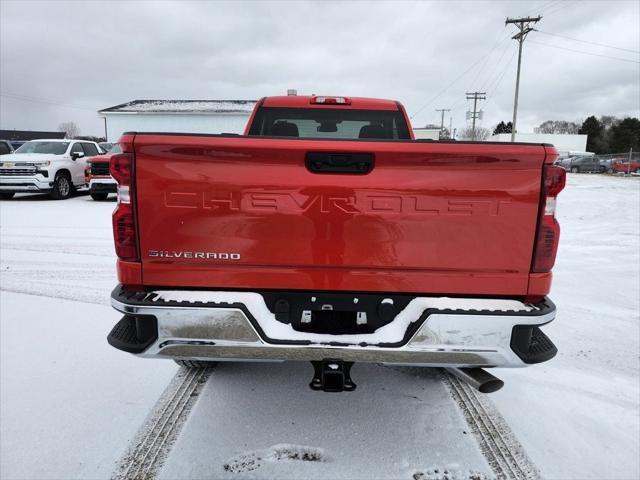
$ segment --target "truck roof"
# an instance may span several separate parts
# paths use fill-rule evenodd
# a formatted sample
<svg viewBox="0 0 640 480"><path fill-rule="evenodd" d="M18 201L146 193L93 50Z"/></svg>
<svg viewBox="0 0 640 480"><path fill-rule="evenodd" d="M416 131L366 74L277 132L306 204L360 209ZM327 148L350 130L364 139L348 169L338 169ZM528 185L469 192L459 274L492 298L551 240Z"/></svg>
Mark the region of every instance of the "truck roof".
<svg viewBox="0 0 640 480"><path fill-rule="evenodd" d="M306 96L275 96L265 97L261 105L266 107L297 108L318 108L322 109L333 108L339 108L361 110L382 110L399 111L398 103L394 100L360 97L330 96L322 96L329 98L335 98L340 97L349 99L351 103L347 105L334 104L328 105L318 104L310 102L313 98L320 97L320 95Z"/></svg>

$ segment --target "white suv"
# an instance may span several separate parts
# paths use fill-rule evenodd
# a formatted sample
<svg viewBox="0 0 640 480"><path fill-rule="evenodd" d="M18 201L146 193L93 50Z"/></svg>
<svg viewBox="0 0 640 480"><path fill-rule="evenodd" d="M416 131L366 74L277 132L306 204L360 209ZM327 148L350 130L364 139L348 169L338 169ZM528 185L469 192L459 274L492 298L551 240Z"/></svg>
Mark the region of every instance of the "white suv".
<svg viewBox="0 0 640 480"><path fill-rule="evenodd" d="M95 142L80 140L43 139L30 141L25 143L13 153L0 157L0 199L11 199L16 192L47 192L55 199L67 199L75 189L86 185L85 178L86 158L104 153Z"/></svg>

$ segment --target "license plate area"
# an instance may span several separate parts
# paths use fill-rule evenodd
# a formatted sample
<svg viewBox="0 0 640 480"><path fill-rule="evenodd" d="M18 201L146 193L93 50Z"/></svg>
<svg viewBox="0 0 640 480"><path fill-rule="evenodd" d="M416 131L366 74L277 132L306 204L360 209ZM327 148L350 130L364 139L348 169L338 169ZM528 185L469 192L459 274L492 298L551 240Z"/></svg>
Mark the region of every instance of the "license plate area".
<svg viewBox="0 0 640 480"><path fill-rule="evenodd" d="M366 312L346 311L324 310L310 311L303 311L300 322L293 324L294 329L305 332L329 334L344 334L373 333L372 325L366 322Z"/></svg>
<svg viewBox="0 0 640 480"><path fill-rule="evenodd" d="M396 315L405 308L413 297L408 295L396 295L322 292L263 292L262 294L268 307L278 321L292 326L294 330L310 333L342 335L349 334L366 334L373 333L379 328L393 321Z"/></svg>

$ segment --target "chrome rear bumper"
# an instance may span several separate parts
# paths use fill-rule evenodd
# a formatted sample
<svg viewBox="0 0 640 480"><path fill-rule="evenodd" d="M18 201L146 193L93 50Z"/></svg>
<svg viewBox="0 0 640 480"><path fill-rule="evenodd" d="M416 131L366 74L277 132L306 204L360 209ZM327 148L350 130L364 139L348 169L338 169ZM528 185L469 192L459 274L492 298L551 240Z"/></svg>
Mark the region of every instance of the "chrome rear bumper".
<svg viewBox="0 0 640 480"><path fill-rule="evenodd" d="M112 294L112 307L126 315L117 326L122 337L136 338L135 325L154 323L153 332L158 334L151 336L137 349L123 348L112 331L108 341L116 347L146 357L212 360L247 360L268 361L337 359L350 362L364 362L427 366L468 367L521 367L547 360L555 355L555 347L537 327L555 319L555 305L547 299L536 305L523 305L517 310L488 310L486 306L495 306L495 299L458 299L465 310L452 308L419 310L404 326L401 313L386 327L388 332L406 330L402 341L394 343L381 341L377 331L369 335L323 335L298 333L287 335L288 325L281 324L259 301L261 295L245 292L184 292L190 300L171 300L177 292L156 292L127 295L119 286ZM416 301L427 300L437 304L438 298L419 297ZM122 333L126 329L122 322L128 322L132 331ZM212 301L219 293L225 301ZM536 356L529 355L528 350L537 350ZM540 348L548 349L540 355ZM445 299L450 303L457 299ZM273 332L280 332L276 338Z"/></svg>

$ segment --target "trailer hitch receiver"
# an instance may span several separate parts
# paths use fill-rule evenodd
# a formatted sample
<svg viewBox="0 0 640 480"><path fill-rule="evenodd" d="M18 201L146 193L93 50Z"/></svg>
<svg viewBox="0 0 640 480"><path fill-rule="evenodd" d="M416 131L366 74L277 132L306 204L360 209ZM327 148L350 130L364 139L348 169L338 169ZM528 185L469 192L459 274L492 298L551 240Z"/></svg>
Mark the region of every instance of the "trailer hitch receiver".
<svg viewBox="0 0 640 480"><path fill-rule="evenodd" d="M344 362L340 360L334 360L328 359L321 361L311 361L314 368L314 377L309 385L312 390L321 390L325 392L333 392L352 391L356 389L356 384L351 380L350 373L353 362Z"/></svg>

